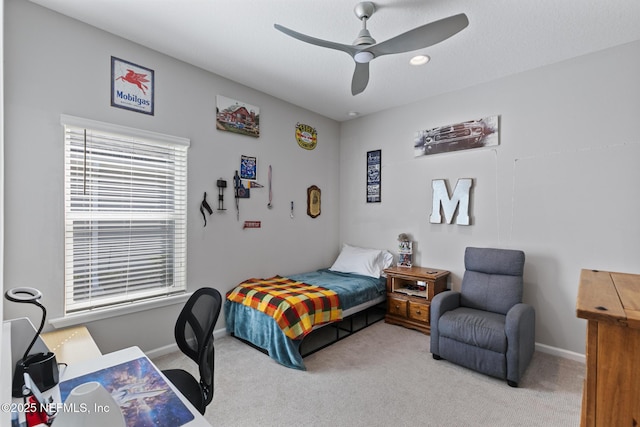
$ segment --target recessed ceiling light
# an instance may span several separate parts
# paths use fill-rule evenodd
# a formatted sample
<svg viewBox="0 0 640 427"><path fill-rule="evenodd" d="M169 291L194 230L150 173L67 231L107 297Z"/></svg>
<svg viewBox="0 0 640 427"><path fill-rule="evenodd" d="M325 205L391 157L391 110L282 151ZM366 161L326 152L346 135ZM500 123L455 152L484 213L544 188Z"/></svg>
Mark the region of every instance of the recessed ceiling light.
<svg viewBox="0 0 640 427"><path fill-rule="evenodd" d="M430 59L430 57L426 55L418 55L411 58L410 63L412 65L417 66L426 64Z"/></svg>
<svg viewBox="0 0 640 427"><path fill-rule="evenodd" d="M356 111L349 111L348 114L348 116L352 117L356 117L359 116L360 113Z"/></svg>

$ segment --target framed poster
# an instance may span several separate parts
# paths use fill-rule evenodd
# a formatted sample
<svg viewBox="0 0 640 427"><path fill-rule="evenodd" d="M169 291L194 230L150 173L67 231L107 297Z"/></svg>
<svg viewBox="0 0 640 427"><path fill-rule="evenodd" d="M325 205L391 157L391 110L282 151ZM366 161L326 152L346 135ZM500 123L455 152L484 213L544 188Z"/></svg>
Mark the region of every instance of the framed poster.
<svg viewBox="0 0 640 427"><path fill-rule="evenodd" d="M241 179L250 180L257 180L257 159L256 157L241 155L240 176Z"/></svg>
<svg viewBox="0 0 640 427"><path fill-rule="evenodd" d="M376 150L367 152L367 191L366 199L367 203L377 203L381 202L381 150Z"/></svg>
<svg viewBox="0 0 640 427"><path fill-rule="evenodd" d="M154 71L136 64L111 56L111 106L116 107L151 115L154 115Z"/></svg>
<svg viewBox="0 0 640 427"><path fill-rule="evenodd" d="M216 127L218 130L236 133L253 137L259 137L260 131L260 111L258 107L219 95L216 95Z"/></svg>
<svg viewBox="0 0 640 427"><path fill-rule="evenodd" d="M499 116L496 115L433 128L416 132L414 140L414 157L418 157L427 155L485 147L499 145Z"/></svg>

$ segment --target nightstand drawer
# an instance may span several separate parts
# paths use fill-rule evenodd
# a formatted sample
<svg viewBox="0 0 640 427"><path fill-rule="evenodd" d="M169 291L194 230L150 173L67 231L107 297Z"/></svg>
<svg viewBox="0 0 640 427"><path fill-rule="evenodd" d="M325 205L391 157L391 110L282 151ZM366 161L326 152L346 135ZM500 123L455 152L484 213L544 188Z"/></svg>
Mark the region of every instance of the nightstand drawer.
<svg viewBox="0 0 640 427"><path fill-rule="evenodd" d="M388 297L388 313L398 316L407 317L407 303L408 301L391 297Z"/></svg>
<svg viewBox="0 0 640 427"><path fill-rule="evenodd" d="M427 304L422 304L411 301L409 301L409 307L408 314L409 318L420 321L425 322L429 322L429 310L430 306Z"/></svg>

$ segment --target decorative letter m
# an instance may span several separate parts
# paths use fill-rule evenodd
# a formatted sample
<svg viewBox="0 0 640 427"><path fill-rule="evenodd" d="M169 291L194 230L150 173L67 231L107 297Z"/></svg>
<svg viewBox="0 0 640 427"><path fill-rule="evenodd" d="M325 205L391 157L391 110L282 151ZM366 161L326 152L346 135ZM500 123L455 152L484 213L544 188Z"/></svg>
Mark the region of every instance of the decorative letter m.
<svg viewBox="0 0 640 427"><path fill-rule="evenodd" d="M441 212L441 207L445 217L446 223L451 224L453 219L454 214L458 208L455 224L462 225L470 225L469 206L470 190L472 186L473 180L469 178L458 179L452 196L450 198L445 179L432 180L432 187L433 191L432 200L432 212L430 218L431 223L442 223Z"/></svg>

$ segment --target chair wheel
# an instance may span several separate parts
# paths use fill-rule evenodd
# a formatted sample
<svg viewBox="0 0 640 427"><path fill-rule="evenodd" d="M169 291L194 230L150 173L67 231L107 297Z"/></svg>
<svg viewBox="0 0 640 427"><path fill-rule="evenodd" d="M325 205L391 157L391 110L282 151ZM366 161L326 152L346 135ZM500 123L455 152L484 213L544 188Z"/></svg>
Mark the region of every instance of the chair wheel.
<svg viewBox="0 0 640 427"><path fill-rule="evenodd" d="M433 359L436 360L442 360L442 359L439 355L435 354L432 354Z"/></svg>

